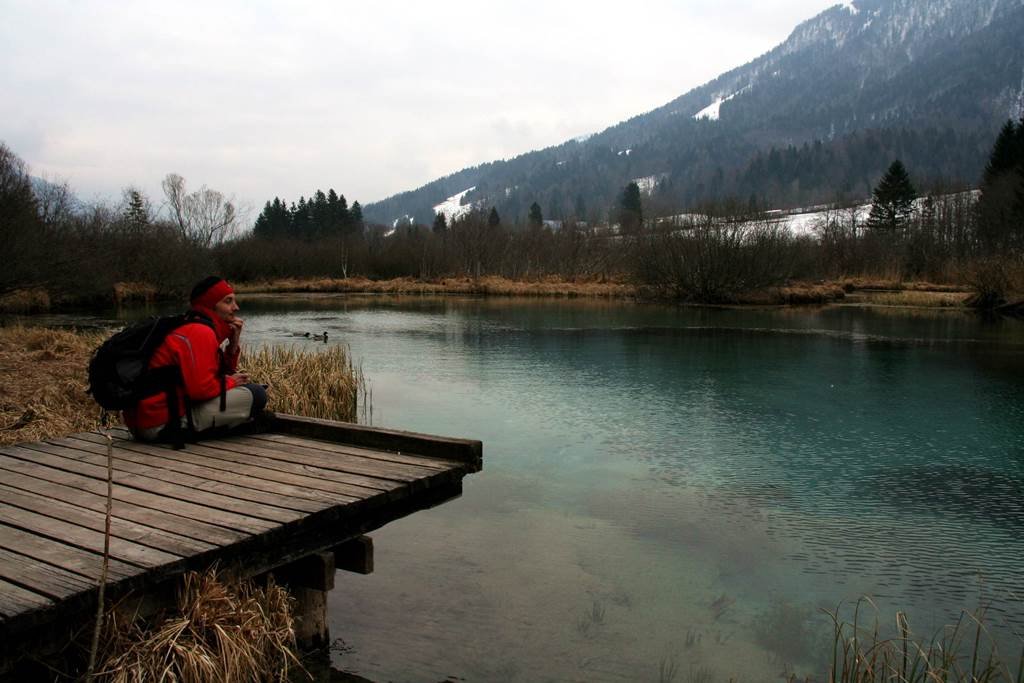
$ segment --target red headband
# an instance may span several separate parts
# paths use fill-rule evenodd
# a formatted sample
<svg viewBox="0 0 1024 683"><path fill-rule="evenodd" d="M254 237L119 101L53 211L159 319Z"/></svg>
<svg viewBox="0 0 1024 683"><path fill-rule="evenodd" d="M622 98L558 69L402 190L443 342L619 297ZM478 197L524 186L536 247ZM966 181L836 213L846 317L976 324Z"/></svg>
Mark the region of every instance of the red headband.
<svg viewBox="0 0 1024 683"><path fill-rule="evenodd" d="M198 297L191 301L192 306L197 307L203 307L211 309L222 299L230 294L235 293L230 284L225 280L221 279Z"/></svg>

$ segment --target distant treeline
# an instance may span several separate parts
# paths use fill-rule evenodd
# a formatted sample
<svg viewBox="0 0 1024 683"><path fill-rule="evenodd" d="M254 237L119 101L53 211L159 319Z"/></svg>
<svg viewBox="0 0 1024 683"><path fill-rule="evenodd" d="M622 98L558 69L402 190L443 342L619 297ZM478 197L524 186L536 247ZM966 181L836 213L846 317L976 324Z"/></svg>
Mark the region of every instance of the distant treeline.
<svg viewBox="0 0 1024 683"><path fill-rule="evenodd" d="M189 193L181 176L167 175L161 211L138 189L127 188L118 205L75 205L67 185L34 182L21 159L0 142L0 226L7 267L0 276L0 294L34 288L45 289L56 301L107 301L117 282L147 283L155 295L181 295L200 276L213 271L238 280L363 276L373 278L501 275L510 278L629 278L685 300L726 301L740 291L800 278L815 279L860 275L975 283L979 289L997 290L992 302L1018 287L1024 248L1024 122L1008 121L992 145L979 192L933 183L915 188L913 165L887 160L888 172L873 180L873 208L867 221L855 210L853 198L836 189L837 200L815 226L815 238L796 237L762 210L766 205L751 197L694 205L685 216L669 217L634 182L623 188L600 222L569 214L556 221L546 220L539 201L532 202L523 218L504 219L495 207L467 207L453 220L437 214L428 225L408 221L391 226L365 222L359 202L349 205L342 194L318 191L289 205L278 197L266 203L251 232L240 233L232 203L218 192L204 187ZM767 152L756 175L770 185L803 173L801 159L821 159L810 168L828 167L829 150L810 146L782 153Z"/></svg>

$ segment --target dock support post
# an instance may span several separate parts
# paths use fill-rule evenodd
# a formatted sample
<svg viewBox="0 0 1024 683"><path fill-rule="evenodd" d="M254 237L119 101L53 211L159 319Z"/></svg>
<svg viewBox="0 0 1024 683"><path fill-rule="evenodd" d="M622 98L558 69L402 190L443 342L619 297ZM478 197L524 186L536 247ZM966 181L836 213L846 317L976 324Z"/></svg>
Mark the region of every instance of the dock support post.
<svg viewBox="0 0 1024 683"><path fill-rule="evenodd" d="M294 610L296 641L301 650L310 650L328 646L330 639L326 605L327 592L333 588L335 571L334 556L333 552L322 552L309 555L274 572L277 579L287 587L295 602Z"/></svg>
<svg viewBox="0 0 1024 683"><path fill-rule="evenodd" d="M309 651L327 646L330 641L329 624L327 616L327 593L333 589L336 569L369 575L373 570L373 541L366 535L353 538L325 552L313 553L274 571L275 578L286 587L295 601L294 609L296 640L300 650Z"/></svg>

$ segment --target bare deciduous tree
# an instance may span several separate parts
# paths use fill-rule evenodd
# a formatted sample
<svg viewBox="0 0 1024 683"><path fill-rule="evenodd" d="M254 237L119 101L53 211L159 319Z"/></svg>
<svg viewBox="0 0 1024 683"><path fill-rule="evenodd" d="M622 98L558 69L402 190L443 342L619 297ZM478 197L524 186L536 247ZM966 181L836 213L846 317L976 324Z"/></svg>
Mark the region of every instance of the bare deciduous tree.
<svg viewBox="0 0 1024 683"><path fill-rule="evenodd" d="M172 172L166 176L162 183L163 188L172 221L184 238L202 247L218 244L234 234L238 222L234 203L220 192L203 186L195 192L188 193L184 177Z"/></svg>

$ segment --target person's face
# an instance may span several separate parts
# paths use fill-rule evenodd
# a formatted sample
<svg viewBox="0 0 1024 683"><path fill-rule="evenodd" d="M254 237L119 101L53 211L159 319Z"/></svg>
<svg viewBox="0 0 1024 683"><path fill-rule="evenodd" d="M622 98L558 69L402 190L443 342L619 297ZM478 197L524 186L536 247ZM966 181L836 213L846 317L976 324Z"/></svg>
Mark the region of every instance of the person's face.
<svg viewBox="0 0 1024 683"><path fill-rule="evenodd" d="M214 312L223 320L230 323L236 318L236 313L239 308L234 292L226 296L216 303L214 307Z"/></svg>

